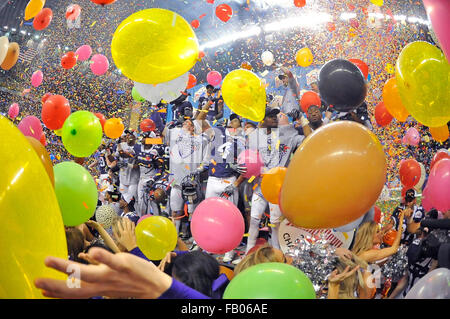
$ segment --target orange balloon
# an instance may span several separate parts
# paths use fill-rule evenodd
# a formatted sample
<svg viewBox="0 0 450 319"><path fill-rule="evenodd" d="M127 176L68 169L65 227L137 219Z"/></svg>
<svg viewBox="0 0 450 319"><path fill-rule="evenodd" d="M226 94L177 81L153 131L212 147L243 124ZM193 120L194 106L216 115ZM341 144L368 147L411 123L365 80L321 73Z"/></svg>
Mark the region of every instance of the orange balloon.
<svg viewBox="0 0 450 319"><path fill-rule="evenodd" d="M348 121L337 121L320 128L307 137L295 153L288 167L285 179L281 190L279 206L284 216L296 226L310 229L325 228L336 228L347 224L359 218L373 206L381 193L386 180L386 158L382 147L376 136L367 128L359 123Z"/></svg>
<svg viewBox="0 0 450 319"><path fill-rule="evenodd" d="M38 156L44 167L48 175L53 186L54 186L54 178L53 165L49 155L48 154L45 148L41 143L41 142L34 138L29 136L25 136L28 140L30 144L33 148Z"/></svg>
<svg viewBox="0 0 450 319"><path fill-rule="evenodd" d="M122 123L122 119L118 118L111 118L106 121L104 125L104 132L106 136L112 139L116 139L120 137L122 134L124 130L124 124Z"/></svg>
<svg viewBox="0 0 450 319"><path fill-rule="evenodd" d="M225 274L229 281L230 279L230 281L234 278L234 274L233 270L227 267L220 265L219 269L219 273L221 274Z"/></svg>
<svg viewBox="0 0 450 319"><path fill-rule="evenodd" d="M401 100L398 89L396 79L395 77L390 79L385 83L382 94L384 104L389 113L400 122L404 122L409 117L409 113L404 106Z"/></svg>
<svg viewBox="0 0 450 319"><path fill-rule="evenodd" d="M288 168L282 167L274 167L267 172L263 174L263 177L261 183L261 188L264 198L271 203L278 204L280 190L284 180Z"/></svg>
<svg viewBox="0 0 450 319"><path fill-rule="evenodd" d="M430 126L429 130L434 140L435 140L442 143L443 142L445 142L449 137L449 132L448 127L447 125L443 125L445 126L435 128L431 128Z"/></svg>
<svg viewBox="0 0 450 319"><path fill-rule="evenodd" d="M18 59L20 51L20 48L17 42L10 42L9 45L7 53L1 65L1 68L5 70L10 70L16 63Z"/></svg>
<svg viewBox="0 0 450 319"><path fill-rule="evenodd" d="M397 235L397 231L390 229L383 237L383 242L387 245L392 246Z"/></svg>

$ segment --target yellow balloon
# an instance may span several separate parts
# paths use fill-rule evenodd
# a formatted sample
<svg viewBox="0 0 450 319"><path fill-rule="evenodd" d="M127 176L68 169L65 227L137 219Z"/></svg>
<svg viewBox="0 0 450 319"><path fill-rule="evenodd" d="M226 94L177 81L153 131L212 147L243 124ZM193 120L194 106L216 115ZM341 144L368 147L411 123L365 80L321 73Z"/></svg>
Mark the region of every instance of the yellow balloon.
<svg viewBox="0 0 450 319"><path fill-rule="evenodd" d="M232 71L225 76L222 86L222 94L224 101L231 110L242 117L258 122L263 120L265 114L266 98L265 84L259 77L249 70L240 69Z"/></svg>
<svg viewBox="0 0 450 319"><path fill-rule="evenodd" d="M34 149L22 133L8 120L0 114L0 149L2 153L0 157L0 216L2 221L0 225L0 298L24 299L33 298L43 298L41 291L34 286L34 280L39 277L48 277L65 280L66 275L46 267L43 262L47 256L54 256L67 259L67 248L63 222L55 192L46 171Z"/></svg>
<svg viewBox="0 0 450 319"><path fill-rule="evenodd" d="M449 137L449 132L448 127L447 125L443 125L445 126L434 128L430 127L429 130L434 140L435 140L442 143L443 142L445 142Z"/></svg>
<svg viewBox="0 0 450 319"><path fill-rule="evenodd" d="M310 49L308 48L303 48L298 51L296 55L296 60L299 66L306 67L312 64L313 60L313 55Z"/></svg>
<svg viewBox="0 0 450 319"><path fill-rule="evenodd" d="M27 5L25 9L25 15L24 19L27 20L28 20L36 16L43 8L45 4L45 0L30 0Z"/></svg>
<svg viewBox="0 0 450 319"><path fill-rule="evenodd" d="M176 13L168 10L157 8L143 10L132 14L119 25L112 38L111 51L114 62L125 76L136 82L148 84L156 84L170 81L189 71L195 64L199 55L199 47L197 38L189 23L182 17Z"/></svg>
<svg viewBox="0 0 450 319"><path fill-rule="evenodd" d="M147 258L151 260L161 260L169 252L175 249L177 242L177 232L174 224L167 218L160 216L151 216L139 222L135 230L137 245Z"/></svg>
<svg viewBox="0 0 450 319"><path fill-rule="evenodd" d="M372 3L378 6L383 6L384 2L384 0L370 0L371 2Z"/></svg>
<svg viewBox="0 0 450 319"><path fill-rule="evenodd" d="M443 53L436 47L427 42L419 41L415 41L405 46L398 57L395 69L396 77L399 93L405 107L412 117L422 124L429 127L440 127L446 125L450 118L450 65L447 61Z"/></svg>

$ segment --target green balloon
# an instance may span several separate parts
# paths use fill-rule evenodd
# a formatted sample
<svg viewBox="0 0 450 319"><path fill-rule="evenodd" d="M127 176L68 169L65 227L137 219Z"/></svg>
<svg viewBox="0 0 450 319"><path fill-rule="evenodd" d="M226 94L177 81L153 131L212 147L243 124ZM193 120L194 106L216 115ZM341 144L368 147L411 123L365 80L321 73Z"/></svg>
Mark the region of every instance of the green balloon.
<svg viewBox="0 0 450 319"><path fill-rule="evenodd" d="M134 86L132 89L132 96L134 100L134 101L139 102L144 102L145 100L138 92Z"/></svg>
<svg viewBox="0 0 450 319"><path fill-rule="evenodd" d="M97 186L94 180L88 171L82 166L74 162L63 162L54 166L55 186L55 192L59 205L65 226L76 226L82 224L95 214L98 198Z"/></svg>
<svg viewBox="0 0 450 319"><path fill-rule="evenodd" d="M71 114L65 121L62 128L62 141L67 151L75 157L87 157L93 154L101 144L103 131L100 121L93 113L86 111L78 111Z"/></svg>
<svg viewBox="0 0 450 319"><path fill-rule="evenodd" d="M262 263L248 268L234 277L227 287L224 293L223 299L315 299L316 297L313 285L308 277L300 270L291 265L280 263Z"/></svg>

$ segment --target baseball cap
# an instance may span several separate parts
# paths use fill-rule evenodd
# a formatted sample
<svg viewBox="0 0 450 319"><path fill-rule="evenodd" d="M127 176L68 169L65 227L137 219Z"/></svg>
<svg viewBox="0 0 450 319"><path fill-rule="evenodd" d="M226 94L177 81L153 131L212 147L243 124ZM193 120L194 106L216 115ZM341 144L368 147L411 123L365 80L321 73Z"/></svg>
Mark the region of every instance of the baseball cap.
<svg viewBox="0 0 450 319"><path fill-rule="evenodd" d="M238 114L234 113L232 114L231 114L229 118L230 122L235 119L236 119L236 118L240 120L240 118Z"/></svg>
<svg viewBox="0 0 450 319"><path fill-rule="evenodd" d="M408 189L405 194L405 201L408 202L409 202L415 199L415 190L413 189Z"/></svg>
<svg viewBox="0 0 450 319"><path fill-rule="evenodd" d="M280 109L278 108L266 107L265 112L265 116L263 117L274 116L275 116L279 114L280 113Z"/></svg>

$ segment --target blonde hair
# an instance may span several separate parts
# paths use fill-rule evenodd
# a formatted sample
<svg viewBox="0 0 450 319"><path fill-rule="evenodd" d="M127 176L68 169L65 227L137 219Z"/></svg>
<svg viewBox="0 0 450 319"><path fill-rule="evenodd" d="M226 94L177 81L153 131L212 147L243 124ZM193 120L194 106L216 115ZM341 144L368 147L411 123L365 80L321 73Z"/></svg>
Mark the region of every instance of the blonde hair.
<svg viewBox="0 0 450 319"><path fill-rule="evenodd" d="M377 231L377 224L373 221L369 221L371 222L366 222L361 225L357 231L355 237L355 241L352 250L353 253L358 256L362 253L371 249L372 249L374 236Z"/></svg>
<svg viewBox="0 0 450 319"><path fill-rule="evenodd" d="M348 265L351 270L357 266L361 266L356 273L342 281L339 287L339 299L352 299L357 298L354 293L359 291L358 287L364 288L366 287L362 273L362 271L368 267L368 263L359 258L355 254L351 254L353 255L351 259L344 257L339 257L338 262L336 267L339 273L343 272Z"/></svg>
<svg viewBox="0 0 450 319"><path fill-rule="evenodd" d="M279 262L272 246L268 245L269 244L264 244L253 252L244 257L240 263L236 267L234 270L234 274L236 275L246 269L252 266L263 263L275 262Z"/></svg>

